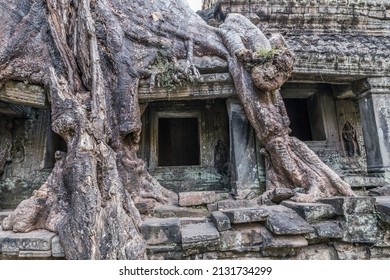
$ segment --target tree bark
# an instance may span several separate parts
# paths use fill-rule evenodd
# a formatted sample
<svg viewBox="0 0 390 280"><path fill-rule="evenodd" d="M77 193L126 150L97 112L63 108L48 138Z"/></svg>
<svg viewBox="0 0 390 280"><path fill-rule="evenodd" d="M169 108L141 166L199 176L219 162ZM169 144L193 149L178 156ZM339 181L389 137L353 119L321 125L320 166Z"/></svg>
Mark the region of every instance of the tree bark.
<svg viewBox="0 0 390 280"><path fill-rule="evenodd" d="M153 78L158 75L153 67L158 55L178 66L177 61L183 59L187 61L184 68L176 70L189 79L199 75L192 63L193 56L216 55L228 60L239 98L258 137L265 146L267 156L267 191L280 186L304 186L309 194L296 196L296 200L308 200L337 193L351 195L351 190L302 143L288 136L288 119L278 89L288 77L292 68L292 55L285 49L269 62L254 59L256 66L251 70L245 69L245 58L259 46L270 48L271 44L260 31L241 16L232 15L220 29L208 26L188 6L184 0L173 1L163 0L148 1L140 0L10 0L0 3L0 22L4 29L0 37L0 84L10 80L19 80L44 86L50 96L53 130L67 142L67 154L57 153L57 162L47 182L27 200L22 202L18 207L2 224L4 229L25 232L40 228L58 232L67 259L146 259L144 240L139 232L141 217L134 203L147 199L160 203L175 203L178 196L162 187L147 171L142 160L137 157L141 128L141 116L138 100L138 84L140 79ZM305 159L298 157L299 153L307 155Z"/></svg>

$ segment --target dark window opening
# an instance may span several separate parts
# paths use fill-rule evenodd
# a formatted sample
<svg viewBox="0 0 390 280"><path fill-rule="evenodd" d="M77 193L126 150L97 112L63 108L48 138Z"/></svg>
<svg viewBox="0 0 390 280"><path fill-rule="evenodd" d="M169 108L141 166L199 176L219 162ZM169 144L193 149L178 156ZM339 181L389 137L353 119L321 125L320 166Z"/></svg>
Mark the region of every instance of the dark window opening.
<svg viewBox="0 0 390 280"><path fill-rule="evenodd" d="M58 151L66 152L67 148L65 140L61 137L52 131L51 127L49 127L47 135L46 146L46 151L44 164L44 168L46 168L50 169L54 167L56 161L55 158L55 152Z"/></svg>
<svg viewBox="0 0 390 280"><path fill-rule="evenodd" d="M308 99L284 99L285 106L290 120L290 127L292 131L290 135L295 137L303 141L311 141L313 140L309 114L308 105Z"/></svg>
<svg viewBox="0 0 390 280"><path fill-rule="evenodd" d="M177 166L200 165L200 147L199 143L198 120L197 118L159 118L158 123L158 166Z"/></svg>

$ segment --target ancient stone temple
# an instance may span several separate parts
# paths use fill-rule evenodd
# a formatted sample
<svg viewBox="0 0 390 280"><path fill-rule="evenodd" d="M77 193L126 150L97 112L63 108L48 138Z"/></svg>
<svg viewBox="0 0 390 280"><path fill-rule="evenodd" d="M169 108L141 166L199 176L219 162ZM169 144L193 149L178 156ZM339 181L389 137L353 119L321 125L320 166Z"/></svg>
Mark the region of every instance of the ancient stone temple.
<svg viewBox="0 0 390 280"><path fill-rule="evenodd" d="M226 61L216 56L194 57L194 63L200 74L199 80L181 85L157 83L152 88L148 79L139 84L139 100L142 113L142 129L139 153L151 175L164 187L179 194L179 207L169 206L156 209L154 213L147 212L142 204L136 205L147 218L140 229L148 246L148 257L152 259L279 258L304 259L390 259L390 189L390 142L390 2L378 0L234 0L228 1L204 0L200 16L211 25L218 26L229 13L243 14L268 37L275 33L282 34L286 44L295 56L294 73L280 90L290 121L291 135L305 142L320 158L346 181L359 196L346 198L327 198L315 203L299 203L287 200L280 203L276 193L273 205L262 208L251 200L264 192L266 168L262 148L238 98ZM13 209L44 182L54 166L56 150L66 151L66 144L50 129L50 109L44 89L19 82L8 82L0 90L0 210L8 214L8 209ZM57 258L64 257L58 238L54 233L42 232L38 237L33 234L29 237L0 232L0 256L28 257ZM37 239L37 247L24 247L22 240Z"/></svg>

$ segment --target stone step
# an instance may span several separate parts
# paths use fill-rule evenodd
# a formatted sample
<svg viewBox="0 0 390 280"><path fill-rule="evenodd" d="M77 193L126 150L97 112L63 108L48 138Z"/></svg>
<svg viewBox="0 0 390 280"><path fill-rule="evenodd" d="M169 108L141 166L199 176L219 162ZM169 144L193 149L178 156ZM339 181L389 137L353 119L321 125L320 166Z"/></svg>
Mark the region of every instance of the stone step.
<svg viewBox="0 0 390 280"><path fill-rule="evenodd" d="M180 207L169 205L165 205L155 209L154 214L155 218L167 218L178 217L183 218L185 217L190 218L209 217L210 215L209 211L208 211L207 207L202 206L196 207L198 208L186 207Z"/></svg>
<svg viewBox="0 0 390 280"><path fill-rule="evenodd" d="M217 208L220 212L221 211L229 209L250 208L253 208L258 206L258 204L253 200L238 200L229 199L225 200L222 200L218 202L217 203Z"/></svg>
<svg viewBox="0 0 390 280"><path fill-rule="evenodd" d="M212 223L203 223L199 224L190 224L182 226L182 242L183 244L188 243L193 243L211 241L219 239L219 233L214 224Z"/></svg>
<svg viewBox="0 0 390 280"><path fill-rule="evenodd" d="M282 205L292 209L295 211L303 218L308 222L311 223L330 218L334 217L337 214L335 209L332 205L328 204L320 203L300 203L287 200L282 202Z"/></svg>
<svg viewBox="0 0 390 280"><path fill-rule="evenodd" d="M182 192L178 194L179 201L179 205L182 206L195 206L211 204L215 202L216 200L216 193L213 191L199 191L195 192Z"/></svg>
<svg viewBox="0 0 390 280"><path fill-rule="evenodd" d="M20 257L21 258L48 258L52 257L53 240L56 235L55 233L44 230L37 230L26 233L15 233L11 231L0 231L1 252L3 255ZM55 248L57 253L59 248ZM59 243L54 245L59 245Z"/></svg>
<svg viewBox="0 0 390 280"><path fill-rule="evenodd" d="M173 244L181 243L181 228L180 219L176 218L163 218L165 219L157 218L151 218L145 220L141 226L141 232L145 240L148 245Z"/></svg>
<svg viewBox="0 0 390 280"><path fill-rule="evenodd" d="M230 209L222 211L225 215L229 217L231 223L234 224L238 224L256 222L266 221L268 216L268 212L265 207L261 208L262 207L258 207L254 208L250 208Z"/></svg>
<svg viewBox="0 0 390 280"><path fill-rule="evenodd" d="M269 213L266 224L267 229L275 234L280 235L298 235L307 233L314 232L314 228L293 210L282 205L278 205L274 206L270 206L264 207Z"/></svg>

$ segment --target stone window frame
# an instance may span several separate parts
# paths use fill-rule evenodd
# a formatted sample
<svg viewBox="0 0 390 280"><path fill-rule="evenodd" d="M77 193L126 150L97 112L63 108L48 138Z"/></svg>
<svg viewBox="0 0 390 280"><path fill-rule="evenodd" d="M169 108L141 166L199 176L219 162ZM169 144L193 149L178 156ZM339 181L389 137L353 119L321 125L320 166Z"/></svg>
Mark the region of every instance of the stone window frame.
<svg viewBox="0 0 390 280"><path fill-rule="evenodd" d="M151 113L150 140L150 159L149 168L152 170L156 169L171 168L170 166L158 166L158 128L159 118L197 118L198 122L198 129L199 151L199 165L187 165L182 167L202 167L203 163L202 158L203 158L202 147L202 116L201 111L196 110L183 112L184 111L154 111L154 109ZM183 166L172 166L172 167L177 168Z"/></svg>

